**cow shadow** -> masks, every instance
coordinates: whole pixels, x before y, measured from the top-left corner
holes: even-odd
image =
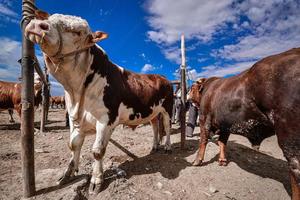
[[[45,131],[48,132],[60,130],[68,130],[71,128],[64,126],[66,125],[63,125],[59,126],[50,126],[46,127],[48,126],[45,127]]]
[[[234,141],[229,141],[227,147],[227,157],[228,161],[236,163],[239,167],[248,172],[259,176],[263,178],[269,178],[277,181],[283,184],[284,187],[288,194],[291,195],[290,176],[289,178],[288,164],[285,160],[278,159],[271,156],[258,151],[256,151],[248,147],[238,143],[232,142]],[[213,162],[217,160],[218,156],[217,155],[209,161],[202,164],[206,165]]]
[[[159,150],[158,152],[152,153],[142,157],[138,157],[132,160],[123,162],[117,167],[123,170],[127,173],[126,178],[129,179],[133,176],[138,175],[153,174],[158,172],[164,177],[168,179],[176,179],[179,175],[180,171],[188,167],[192,166],[192,164],[186,160],[186,157],[194,154],[197,150],[198,144],[198,140],[186,140],[186,149],[180,149],[180,143],[176,143],[172,144],[173,150],[172,148],[172,153],[169,154],[165,153],[163,149]],[[104,183],[102,190],[104,190],[116,179],[107,179]],[[113,173],[109,170],[105,170],[104,177],[109,177]]]
[[[180,171],[193,165],[189,162],[185,160],[186,157],[195,153],[198,149],[199,140],[186,140],[186,145],[190,149],[180,150],[180,143],[175,143],[172,154],[166,154],[162,152],[147,155],[130,161],[126,161],[117,167],[127,172],[126,178],[129,179],[133,176],[138,175],[151,174],[159,172],[164,177],[168,179],[176,179],[179,175]],[[242,169],[248,172],[264,178],[269,178],[277,181],[283,184],[284,187],[288,194],[291,195],[290,176],[289,178],[288,163],[285,161],[252,149],[241,144],[230,141],[229,140],[227,148],[227,158],[229,162],[234,162]],[[217,161],[219,156],[218,153],[212,158],[201,165],[205,166]],[[116,179],[109,179],[104,182],[103,190],[104,190]],[[104,178],[110,176],[113,172],[107,169],[104,174]]]
[[[0,130],[20,130],[21,124],[18,122],[13,122],[15,123],[0,124]],[[51,129],[48,125],[55,123],[63,122],[64,121],[52,120],[48,120],[45,125],[46,129],[50,128],[51,131]],[[35,123],[34,121],[34,128],[36,129],[40,129],[40,121],[36,121]]]
[[[11,123],[9,124],[0,124],[0,130],[20,130],[20,123]]]

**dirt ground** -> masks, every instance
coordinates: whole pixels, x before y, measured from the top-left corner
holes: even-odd
[[[198,136],[186,140],[186,150],[180,150],[180,132],[177,125],[173,126],[171,139],[173,150],[172,154],[165,154],[163,149],[155,154],[150,154],[153,137],[151,126],[147,125],[133,130],[121,126],[117,127],[112,136],[113,142],[109,143],[104,160],[105,180],[102,192],[98,196],[88,197],[85,191],[88,186],[85,175],[79,176],[77,180],[63,187],[55,187],[55,182],[67,166],[70,154],[67,144],[69,137],[69,130],[64,125],[64,111],[60,109],[51,109],[49,113],[49,122],[47,126],[47,132],[43,133],[35,132],[35,166],[37,191],[39,195],[31,199],[170,199],[179,199],[244,200],[248,199],[267,200],[277,200],[290,199],[290,188],[287,164],[277,143],[276,137],[268,138],[263,142],[259,152],[252,150],[247,139],[236,135],[231,135],[227,147],[227,151],[229,163],[227,167],[220,167],[217,162],[218,154],[218,146],[212,142],[208,144],[204,165],[200,167],[191,166],[197,150]],[[7,112],[0,112],[0,199],[22,199],[22,188],[21,167],[19,118],[15,114],[16,124],[10,124]],[[85,140],[82,150],[79,174],[90,174],[92,166],[93,158],[90,150],[95,136],[89,136]],[[35,127],[39,127],[39,111],[37,111]],[[124,170],[122,177],[115,176],[118,170]],[[81,193],[73,188],[77,183],[80,187]],[[76,193],[74,198],[68,195],[70,191]],[[199,135],[199,129],[194,132]]]

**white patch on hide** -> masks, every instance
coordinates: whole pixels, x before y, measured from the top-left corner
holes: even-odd
[[[119,114],[119,124],[132,125],[136,125],[143,124],[147,123],[155,117],[160,113],[164,111],[164,109],[162,106],[164,99],[162,99],[161,101],[160,99],[159,105],[155,106],[151,106],[152,112],[150,115],[145,118],[143,118],[141,117],[141,113],[134,113],[133,108],[129,108],[125,105],[122,103],[120,104],[118,112]],[[129,116],[133,114],[136,114],[135,118],[132,120],[129,119]]]

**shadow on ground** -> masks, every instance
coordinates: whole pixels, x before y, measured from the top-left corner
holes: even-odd
[[[120,168],[126,172],[127,174],[126,178],[129,179],[133,176],[136,175],[151,174],[155,173],[160,172],[163,177],[170,179],[174,179],[178,177],[181,170],[192,165],[191,163],[187,162],[185,158],[190,155],[194,154],[197,149],[198,144],[198,140],[187,140],[186,143],[187,149],[181,150],[180,147],[180,143],[172,144],[173,149],[171,154],[166,154],[162,148],[157,152],[141,157],[135,158],[134,160],[126,161],[118,166]],[[116,179],[111,179],[105,181],[103,189],[104,190]],[[110,172],[108,170],[104,173],[104,177],[109,176]]]
[[[258,151],[256,151],[248,147],[238,143],[232,142],[234,141],[229,141],[227,147],[227,157],[228,161],[236,163],[239,167],[248,172],[259,176],[263,178],[269,178],[277,181],[282,183],[288,194],[291,195],[291,190],[290,181],[287,162],[283,160],[275,158],[271,156]],[[207,165],[215,161],[217,161],[218,155],[217,155],[208,162],[203,163],[203,165]]]
[[[0,130],[20,130],[20,123],[16,122],[14,123],[0,124]],[[46,123],[45,127],[47,130],[48,128],[50,132],[52,129],[56,130],[60,128],[63,129],[65,129],[65,126],[55,126],[53,127],[57,127],[57,129],[53,128],[50,126],[48,126],[54,123],[57,123],[62,122],[64,121],[52,120],[48,120]],[[40,121],[36,122],[34,122],[34,128],[39,129],[40,129]]]
[[[163,150],[158,151],[158,152],[141,157],[136,157],[132,160],[121,163],[118,167],[127,173],[126,178],[129,179],[133,176],[138,175],[151,174],[159,172],[164,177],[168,179],[176,179],[179,175],[180,171],[192,165],[186,161],[186,157],[195,153],[198,146],[198,140],[187,140],[186,143],[187,149],[183,150],[180,149],[180,143],[173,144],[173,152],[170,154],[165,154]],[[287,162],[257,151],[251,149],[244,145],[229,141],[227,148],[227,152],[229,162],[234,162],[241,168],[246,171],[264,178],[269,178],[281,182],[284,186],[289,195],[291,195],[291,190],[290,186]],[[109,169],[104,172],[104,177],[105,179],[102,191],[107,189],[112,182],[114,182],[117,178],[107,178],[115,173]],[[43,189],[37,192],[40,194],[46,193],[60,189],[62,186],[54,186],[52,187]],[[207,166],[213,162],[217,161],[218,155],[215,155],[212,159],[202,164]],[[82,175],[77,177],[75,181],[88,177],[88,175]],[[88,186],[87,184],[84,190],[87,190]],[[70,182],[67,186],[71,184]]]

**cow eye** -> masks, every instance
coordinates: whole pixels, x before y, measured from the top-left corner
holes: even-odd
[[[72,32],[74,34],[78,36],[81,36],[81,32],[74,32],[76,31]]]

